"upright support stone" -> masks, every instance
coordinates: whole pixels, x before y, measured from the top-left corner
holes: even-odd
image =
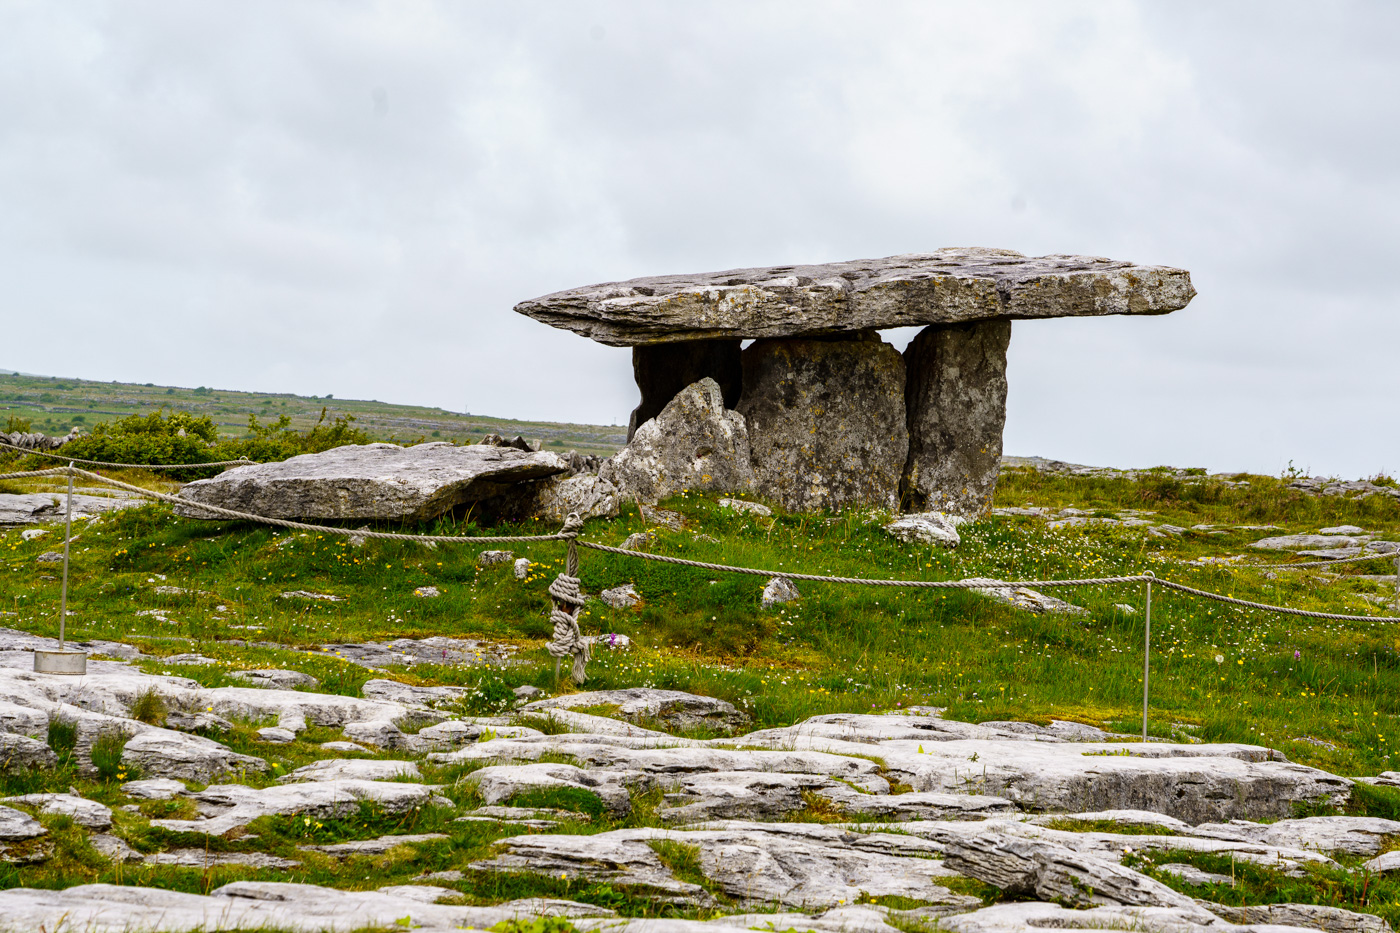
[[[740,339],[713,339],[637,346],[633,348],[634,378],[641,392],[641,401],[631,415],[627,436],[630,443],[638,427],[658,415],[681,390],[707,377],[713,379],[720,387],[725,408],[736,409],[740,394],[742,377],[740,358]]]
[[[909,344],[904,355],[907,377],[905,394],[909,440],[908,455],[901,483],[902,500],[909,511],[938,511],[973,519],[989,512],[1000,465],[1007,390],[1006,369],[1011,323],[1008,319],[958,324],[928,326]]]
[[[908,444],[904,399],[905,365],[898,351],[870,331],[843,338],[758,340],[743,352],[743,390],[738,409],[746,418],[758,493],[780,502],[787,510],[798,511],[855,506],[897,507],[900,472],[907,458]]]

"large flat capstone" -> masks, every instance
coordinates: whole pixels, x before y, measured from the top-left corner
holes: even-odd
[[[344,446],[316,454],[304,454],[284,461],[230,469],[217,477],[185,484],[181,497],[229,509],[282,518],[424,521],[443,514],[460,504],[498,496],[516,483],[565,473],[568,464],[556,454],[484,445],[454,446],[443,441],[406,447],[384,443]],[[177,513],[189,517],[215,517],[194,507],[176,506]]]
[[[709,339],[808,336],[926,324],[948,324],[993,319],[1025,319],[1116,314],[1162,314],[1183,308],[1196,294],[1186,270],[1163,266],[1143,266],[1099,257],[1060,255],[1028,257],[1010,250],[983,248],[948,248],[925,253],[812,265],[773,266],[697,274],[648,277],[565,290],[517,304],[517,312],[609,345],[630,346]]]

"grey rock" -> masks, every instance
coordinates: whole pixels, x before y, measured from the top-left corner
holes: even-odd
[[[1006,816],[1020,812],[1017,806],[1004,798],[971,794],[955,794],[932,792],[917,792],[894,795],[861,793],[844,784],[832,782],[830,786],[816,790],[817,794],[830,800],[840,809],[856,817],[869,817],[899,820],[981,820],[989,817]]]
[[[683,531],[686,525],[685,517],[680,513],[670,510],[658,508],[642,503],[639,508],[642,519],[650,525],[662,527],[678,532]]]
[[[1337,526],[1319,529],[1318,534],[1323,535],[1362,535],[1366,534],[1365,529],[1352,525]]]
[[[309,845],[298,847],[307,851],[316,851],[339,857],[351,855],[381,855],[399,846],[436,842],[450,839],[448,835],[437,833],[388,835],[375,839],[323,845]]]
[[[1032,258],[1006,249],[950,248],[927,253],[826,264],[739,269],[713,273],[651,277],[566,290],[517,304],[519,313],[614,346],[635,346],[688,340],[780,337],[826,334],[926,324],[947,324],[980,320],[1115,314],[1162,314],[1184,307],[1196,293],[1185,270],[1156,266],[1142,266],[1095,257],[1056,255]]]
[[[642,601],[633,584],[625,584],[625,585],[604,590],[600,594],[600,598],[608,605],[617,609],[628,609],[637,605]]]
[[[1263,824],[1236,819],[1226,824],[1206,823],[1196,827],[1196,834],[1242,839],[1273,846],[1300,849],[1330,854],[1370,857],[1377,854],[1387,839],[1400,834],[1400,822],[1372,817],[1344,816],[1329,816],[1281,820],[1274,823]]]
[[[543,694],[543,692],[540,688],[530,685],[522,685],[513,688],[512,692],[519,700],[526,701],[530,701]]]
[[[527,578],[530,572],[531,563],[528,558],[519,558],[514,561],[513,567],[515,579],[522,580]]]
[[[191,820],[164,819],[151,821],[152,825],[178,832],[198,832],[210,835],[221,835],[264,815],[300,814],[312,818],[341,817],[357,812],[361,801],[371,801],[388,813],[398,813],[431,804],[435,798],[432,788],[421,784],[348,779],[339,781],[298,783],[257,789],[238,784],[213,785],[203,791],[189,795],[198,805],[202,818]]]
[[[230,721],[207,711],[199,711],[192,713],[187,713],[179,711],[173,711],[168,714],[165,725],[169,728],[187,732],[198,732],[207,731],[224,732],[231,731],[235,725]]]
[[[675,791],[667,794],[657,813],[667,823],[691,823],[714,820],[742,819],[767,821],[780,819],[807,807],[802,794],[838,784],[825,776],[806,774],[738,771],[734,772],[711,772],[685,776]],[[852,796],[861,796],[852,790]]]
[[[859,506],[898,507],[900,477],[909,450],[904,401],[905,366],[900,353],[871,332],[849,340],[759,340],[743,351],[744,387],[739,409],[747,423],[757,493],[776,502],[791,512]]]
[[[630,535],[625,539],[621,546],[624,550],[644,550],[651,540],[651,536],[644,532],[638,532]]]
[[[633,347],[633,375],[641,393],[641,400],[630,416],[627,439],[630,444],[637,427],[658,415],[673,398],[686,387],[706,378],[712,379],[721,389],[725,408],[733,409],[738,401],[742,385],[740,357],[740,341],[736,339],[721,339],[659,344]]]
[[[38,837],[44,835],[47,831],[39,822],[29,815],[11,807],[0,806],[0,842],[18,842]]]
[[[718,500],[719,507],[744,514],[748,514],[763,517],[771,517],[773,513],[770,508],[760,503],[730,498],[722,498]]]
[[[1391,927],[1386,921],[1375,915],[1352,912],[1341,908],[1308,904],[1275,904],[1241,907],[1210,904],[1209,910],[1231,923],[1267,926],[1317,929],[1335,933],[1391,933]]]
[[[626,635],[618,633],[604,633],[597,635],[585,636],[584,641],[590,648],[608,650],[625,650],[631,647],[630,638]]]
[[[1193,911],[1195,923],[1210,923],[1210,915],[1195,904],[1194,900],[1136,871],[1053,843],[990,830],[945,846],[944,861],[946,867],[1014,894],[1033,894],[1042,899],[1082,908],[1105,905],[1168,907],[1181,911]]]
[[[86,828],[100,831],[108,829],[112,823],[111,810],[103,804],[72,794],[44,793],[36,793],[0,799],[0,803],[33,808],[42,814],[63,815],[72,818],[75,823]]]
[[[1158,866],[1158,870],[1171,875],[1188,884],[1197,885],[1222,884],[1232,886],[1236,883],[1230,876],[1201,870],[1191,865],[1182,863],[1171,863]]]
[[[556,476],[528,483],[519,483],[508,492],[499,508],[499,513],[502,517],[517,521],[537,520],[553,524],[562,524],[570,513],[576,513],[583,519],[615,517],[619,509],[619,491],[613,484],[596,473],[579,473],[569,476]]]
[[[618,772],[586,771],[572,765],[536,763],[527,765],[489,766],[470,773],[462,781],[476,786],[487,804],[495,804],[507,801],[518,794],[540,789],[569,787],[585,790],[597,795],[610,812],[617,816],[624,816],[631,811],[630,797],[622,780],[627,774]]]
[[[955,548],[960,542],[960,537],[954,525],[943,512],[934,511],[901,515],[893,521],[883,526],[884,530],[899,540],[908,543],[923,543]]]
[[[395,666],[411,666],[417,663],[503,666],[515,649],[511,646],[495,644],[474,639],[459,639],[441,636],[431,636],[423,639],[397,639],[386,642],[372,642],[353,644],[326,644],[322,649],[342,659],[374,669]]]
[[[0,771],[8,771],[50,768],[57,765],[57,756],[46,743],[27,736],[0,732]]]
[[[185,653],[166,657],[161,659],[161,663],[169,665],[194,666],[200,666],[211,665],[221,663],[217,660],[195,653]]]
[[[784,577],[773,577],[766,583],[761,595],[761,608],[768,609],[775,605],[783,604],[794,601],[800,598],[800,593],[793,582]]]
[[[903,351],[907,372],[906,395],[910,446],[900,487],[906,504],[919,511],[934,510],[965,518],[981,518],[989,512],[1000,467],[1007,387],[1006,355],[1011,333],[1011,320],[995,320],[927,327]]]
[[[415,749],[417,737],[405,734],[393,720],[380,719],[346,724],[343,728],[343,733],[348,740],[382,749]]]
[[[1147,933],[1219,933],[1222,926],[1218,920],[1209,924],[1202,922],[1199,911],[1159,907],[1101,907],[1079,909],[1048,903],[1023,901],[999,904],[939,919],[939,930],[948,933],[1024,933],[1045,928],[1059,928],[1128,931]],[[1288,933],[1288,928],[1273,927],[1253,930],[1246,928],[1239,933]]]
[[[362,695],[367,699],[401,704],[407,706],[421,706],[430,707],[459,700],[469,692],[467,688],[452,686],[418,686],[385,679],[372,679],[365,682],[361,689]]]
[[[158,779],[146,779],[127,782],[120,787],[124,793],[133,798],[149,800],[163,800],[186,794],[187,788],[182,782],[170,779],[162,778]]]
[[[502,550],[486,550],[478,554],[477,563],[482,566],[489,566],[502,563],[513,563],[514,559],[513,552]]]
[[[370,753],[369,749],[352,742],[344,741],[329,741],[321,744],[319,747],[324,750],[346,753]]]
[[[296,732],[278,727],[265,727],[257,730],[258,740],[271,744],[289,744],[296,741]]]
[[[614,486],[620,499],[651,503],[688,488],[724,492],[749,491],[755,487],[748,428],[742,415],[725,408],[722,391],[714,379],[705,378],[680,390],[655,417],[638,426],[629,443],[602,466],[599,476]]]
[[[180,779],[207,783],[230,774],[267,771],[268,765],[263,759],[240,754],[219,743],[204,737],[154,728],[131,737],[123,749],[122,762],[145,775]]]
[[[367,759],[330,759],[315,762],[297,769],[279,778],[279,783],[319,782],[349,780],[383,781],[401,778],[422,779],[417,766],[413,761],[402,761]]]
[[[1251,544],[1252,548],[1276,550],[1357,548],[1365,543],[1365,539],[1342,535],[1298,534],[1264,538]]]
[[[298,671],[271,669],[255,670],[233,671],[228,674],[229,677],[257,686],[284,689],[291,689],[297,687],[305,687],[314,688],[320,685],[316,678]]]
[[[185,499],[272,517],[350,520],[357,519],[423,521],[442,515],[457,506],[498,494],[502,484],[538,479],[564,472],[568,465],[555,454],[479,445],[459,446],[437,442],[405,448],[390,444],[348,445],[319,453],[296,456],[285,461],[233,468],[216,477],[186,484],[179,495]],[[209,515],[194,505],[175,507],[178,514],[196,518]]]
[[[1400,869],[1400,851],[1391,851],[1378,856],[1363,863],[1362,867],[1366,870],[1382,874],[1394,872]]]
[[[103,833],[93,833],[88,838],[89,844],[100,854],[109,860],[126,863],[142,861],[144,857],[141,853],[134,849],[123,839],[115,835]]]
[[[300,863],[294,860],[279,857],[260,852],[220,852],[197,848],[183,848],[147,855],[142,860],[144,864],[188,867],[204,869],[223,866],[238,866],[262,869],[284,869],[297,867]]]
[[[426,586],[417,588],[413,591],[413,595],[422,598],[435,598],[440,597],[441,593],[436,586]]]
[[[970,591],[1011,606],[1038,614],[1046,612],[1073,614],[1087,614],[1088,610],[1027,587],[1011,587],[1000,581],[984,578],[968,578],[967,582],[984,584],[970,589]]]
[[[64,521],[67,513],[66,494],[42,493],[23,494],[0,494],[0,526],[40,523],[55,523]],[[147,500],[134,496],[103,496],[74,494],[73,499],[73,519],[87,519],[110,511],[143,506]]]
[[[62,552],[56,551],[50,551],[43,553],[36,558],[36,562],[60,562],[64,559]]]
[[[737,729],[748,722],[748,717],[727,701],[677,691],[647,688],[624,688],[615,690],[591,691],[534,701],[520,708],[523,713],[541,710],[604,706],[617,706],[616,716],[625,719],[658,722],[675,729],[709,728],[722,729]]]
[[[280,594],[281,598],[288,599],[320,600],[331,602],[340,602],[345,601],[344,597],[331,594],[326,594],[303,590],[297,590],[295,591],[287,591]]]

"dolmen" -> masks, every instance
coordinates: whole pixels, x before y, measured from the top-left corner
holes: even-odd
[[[756,493],[794,511],[872,506],[977,517],[989,511],[1001,457],[1007,388],[1006,357],[1013,320],[1076,316],[1165,314],[1185,307],[1196,293],[1187,270],[1077,255],[1030,257],[1002,248],[952,248],[880,259],[641,278],[566,290],[520,303],[516,312],[612,346],[630,347],[641,399],[629,422],[628,445],[602,472],[624,498],[653,499],[685,487]],[[925,324],[903,353],[881,339],[878,330]]]

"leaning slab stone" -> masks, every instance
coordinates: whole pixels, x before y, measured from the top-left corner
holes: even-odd
[[[676,729],[707,728],[728,729],[739,728],[748,722],[748,717],[727,701],[677,691],[647,688],[625,688],[614,690],[592,691],[535,701],[520,707],[521,712],[606,706],[617,706],[615,716],[631,720],[644,719],[662,723]]]
[[[348,445],[315,454],[305,454],[283,461],[231,469],[213,478],[185,484],[181,498],[271,517],[349,520],[353,519],[424,521],[441,515],[459,505],[497,495],[511,484],[563,473],[568,466],[557,454],[479,445],[457,447],[443,441],[406,448],[391,444]],[[176,506],[177,513],[190,517],[211,517],[194,506]]]
[[[604,464],[598,475],[617,489],[618,498],[652,504],[674,493],[688,489],[730,492],[753,490],[754,480],[748,428],[742,415],[727,409],[719,385],[707,377],[683,389],[653,418],[638,426],[630,442]]]
[[[567,290],[520,303],[515,311],[610,345],[632,346],[718,338],[760,338],[826,334],[926,324],[948,324],[968,321],[1115,314],[1162,314],[1184,307],[1196,293],[1185,270],[1158,266],[1142,266],[1095,257],[1056,255],[1032,258],[1006,249],[954,248],[925,253],[826,264],[753,268],[701,274],[650,277]]]
[[[739,410],[747,421],[757,492],[793,512],[868,505],[894,509],[898,506],[900,476],[909,450],[904,399],[905,367],[900,353],[872,332],[837,340],[759,340],[743,351],[744,385]]]
[[[633,347],[633,368],[635,380],[641,393],[641,400],[630,416],[627,439],[630,444],[637,428],[659,414],[669,401],[686,387],[706,378],[712,379],[718,386],[723,396],[724,407],[732,409],[736,407],[740,394],[742,382],[740,358],[741,341],[736,339],[690,341]]]
[[[1011,333],[1010,319],[928,327],[909,344],[904,353],[907,373],[906,396],[910,445],[902,482],[902,493],[909,506],[920,511],[934,510],[966,518],[980,518],[989,512],[1000,467],[1007,390],[1006,355]]]

